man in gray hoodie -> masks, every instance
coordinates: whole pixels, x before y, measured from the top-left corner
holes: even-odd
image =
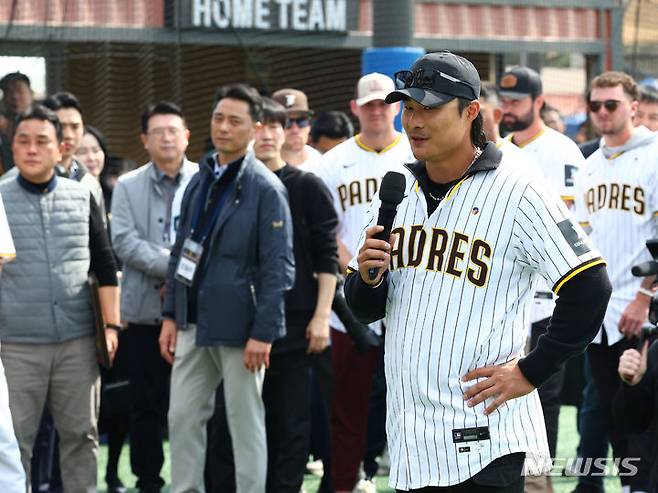
[[[591,81],[588,107],[592,122],[602,135],[601,147],[588,158],[576,177],[576,214],[582,226],[591,229],[590,236],[607,262],[613,290],[601,329],[587,351],[590,366],[605,420],[614,458],[639,457],[644,451],[634,449],[635,438],[621,433],[612,419],[612,401],[620,383],[617,373],[619,357],[627,348],[636,346],[639,333],[648,316],[649,305],[653,292],[652,286],[655,276],[640,278],[631,276],[631,267],[652,258],[645,247],[646,240],[658,237],[658,137],[644,126],[633,127],[633,117],[638,105],[638,86],[631,76],[620,72],[605,72]],[[620,474],[623,484],[633,485],[632,491],[646,491],[646,485],[631,483],[631,477]]]

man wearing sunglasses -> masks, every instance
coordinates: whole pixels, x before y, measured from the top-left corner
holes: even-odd
[[[472,62],[446,51],[423,56],[408,70],[396,75],[396,89],[386,97],[386,103],[404,102],[402,121],[417,161],[406,166],[404,198],[397,209],[390,242],[373,238],[384,228],[376,225],[379,200],[375,198],[345,288],[348,304],[363,323],[383,318],[387,329],[384,354],[387,379],[387,427],[391,460],[390,482],[398,491],[515,493],[524,491],[523,471],[538,474],[551,468],[539,397],[534,390],[554,374],[567,359],[583,351],[600,326],[610,290],[603,260],[556,193],[550,190],[536,173],[527,173],[528,156],[500,151],[493,142],[486,142],[480,112],[480,78]],[[534,350],[524,357],[527,321],[535,283],[541,276],[549,280],[559,298],[547,331]],[[369,270],[375,268],[374,280]]]
[[[584,227],[591,228],[590,236],[608,262],[613,291],[601,329],[587,351],[592,375],[608,430],[614,458],[638,457],[637,438],[620,433],[612,418],[613,397],[621,383],[616,373],[619,359],[624,350],[637,345],[637,337],[647,320],[654,276],[639,278],[631,276],[631,267],[652,258],[645,247],[645,240],[658,237],[657,215],[658,211],[658,136],[643,126],[633,127],[633,117],[637,110],[639,95],[638,86],[630,75],[619,72],[605,72],[591,81],[588,107],[591,120],[602,136],[601,147],[589,157],[576,178],[576,206],[578,219]],[[646,485],[636,484],[628,477],[622,477],[622,484],[632,486],[631,491],[647,491]]]
[[[272,99],[283,105],[287,112],[287,118],[285,126],[285,141],[281,151],[282,159],[287,163],[293,166],[307,170],[311,168],[318,161],[321,154],[315,149],[307,144],[311,128],[311,122],[314,112],[309,109],[308,99],[305,93],[296,89],[287,88],[278,90],[272,95]]]

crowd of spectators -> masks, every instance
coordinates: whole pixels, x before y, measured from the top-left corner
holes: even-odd
[[[369,205],[385,173],[415,159],[406,136],[394,127],[400,105],[383,102],[395,83],[384,74],[367,74],[356,82],[350,117],[341,111],[315,112],[301,89],[283,88],[266,97],[244,83],[221,87],[208,107],[211,150],[195,162],[186,156],[190,135],[184,110],[173,101],[156,101],[143,112],[139,136],[150,160],[139,164],[113,153],[101,130],[86,121],[81,103],[71,92],[57,92],[35,102],[28,76],[16,71],[0,79],[0,228],[5,220],[16,252],[0,252],[0,491],[81,492],[96,492],[99,433],[107,437],[108,459],[104,480],[110,493],[127,491],[117,471],[123,442],[130,442],[130,464],[140,492],[159,492],[168,483],[172,492],[300,492],[306,472],[317,467],[324,471],[320,492],[376,492],[374,477],[386,461],[386,391],[382,343],[386,330],[379,321],[369,326],[356,322],[342,300],[341,279],[355,254]],[[658,236],[658,153],[658,95],[654,89],[639,87],[629,75],[612,71],[593,79],[587,95],[588,125],[597,135],[579,146],[566,135],[563,115],[545,100],[538,72],[517,66],[481,89],[481,111],[486,137],[505,153],[525,153],[587,230],[607,261],[614,292],[601,332],[580,361],[579,458],[607,458],[609,442],[615,458],[640,458],[636,475],[620,477],[625,491],[657,491],[657,351],[642,337],[654,291],[652,278],[634,280],[630,267],[649,258],[643,242]],[[564,368],[539,388],[551,456],[555,458],[560,398],[565,379]],[[528,326],[528,351],[535,347],[548,329],[556,297],[546,283],[537,287]],[[114,366],[98,369],[94,309],[101,311],[105,325],[97,327]],[[600,474],[580,471],[576,492],[603,492]],[[526,479],[526,491],[553,491],[549,476]],[[163,477],[164,439],[170,442],[171,477]],[[590,177],[609,166],[605,191]],[[95,307],[88,277],[97,279],[100,306]]]

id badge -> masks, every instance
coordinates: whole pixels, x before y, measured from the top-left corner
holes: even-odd
[[[175,275],[175,279],[188,286],[192,286],[196,271],[197,268],[203,253],[203,246],[200,244],[188,238],[184,242]]]

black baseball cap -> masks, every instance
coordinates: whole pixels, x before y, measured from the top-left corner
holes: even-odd
[[[498,86],[499,92],[501,97],[505,97],[513,99],[522,99],[529,96],[534,97],[542,94],[543,89],[541,79],[538,73],[529,67],[518,66],[504,73],[499,82]]]
[[[386,95],[385,102],[391,104],[406,98],[410,98],[423,106],[434,107],[444,104],[456,98],[462,98],[470,101],[478,99],[480,94],[480,77],[474,65],[465,58],[447,51],[442,51],[425,55],[416,61],[409,70],[404,70],[396,73],[394,77],[396,90]]]

